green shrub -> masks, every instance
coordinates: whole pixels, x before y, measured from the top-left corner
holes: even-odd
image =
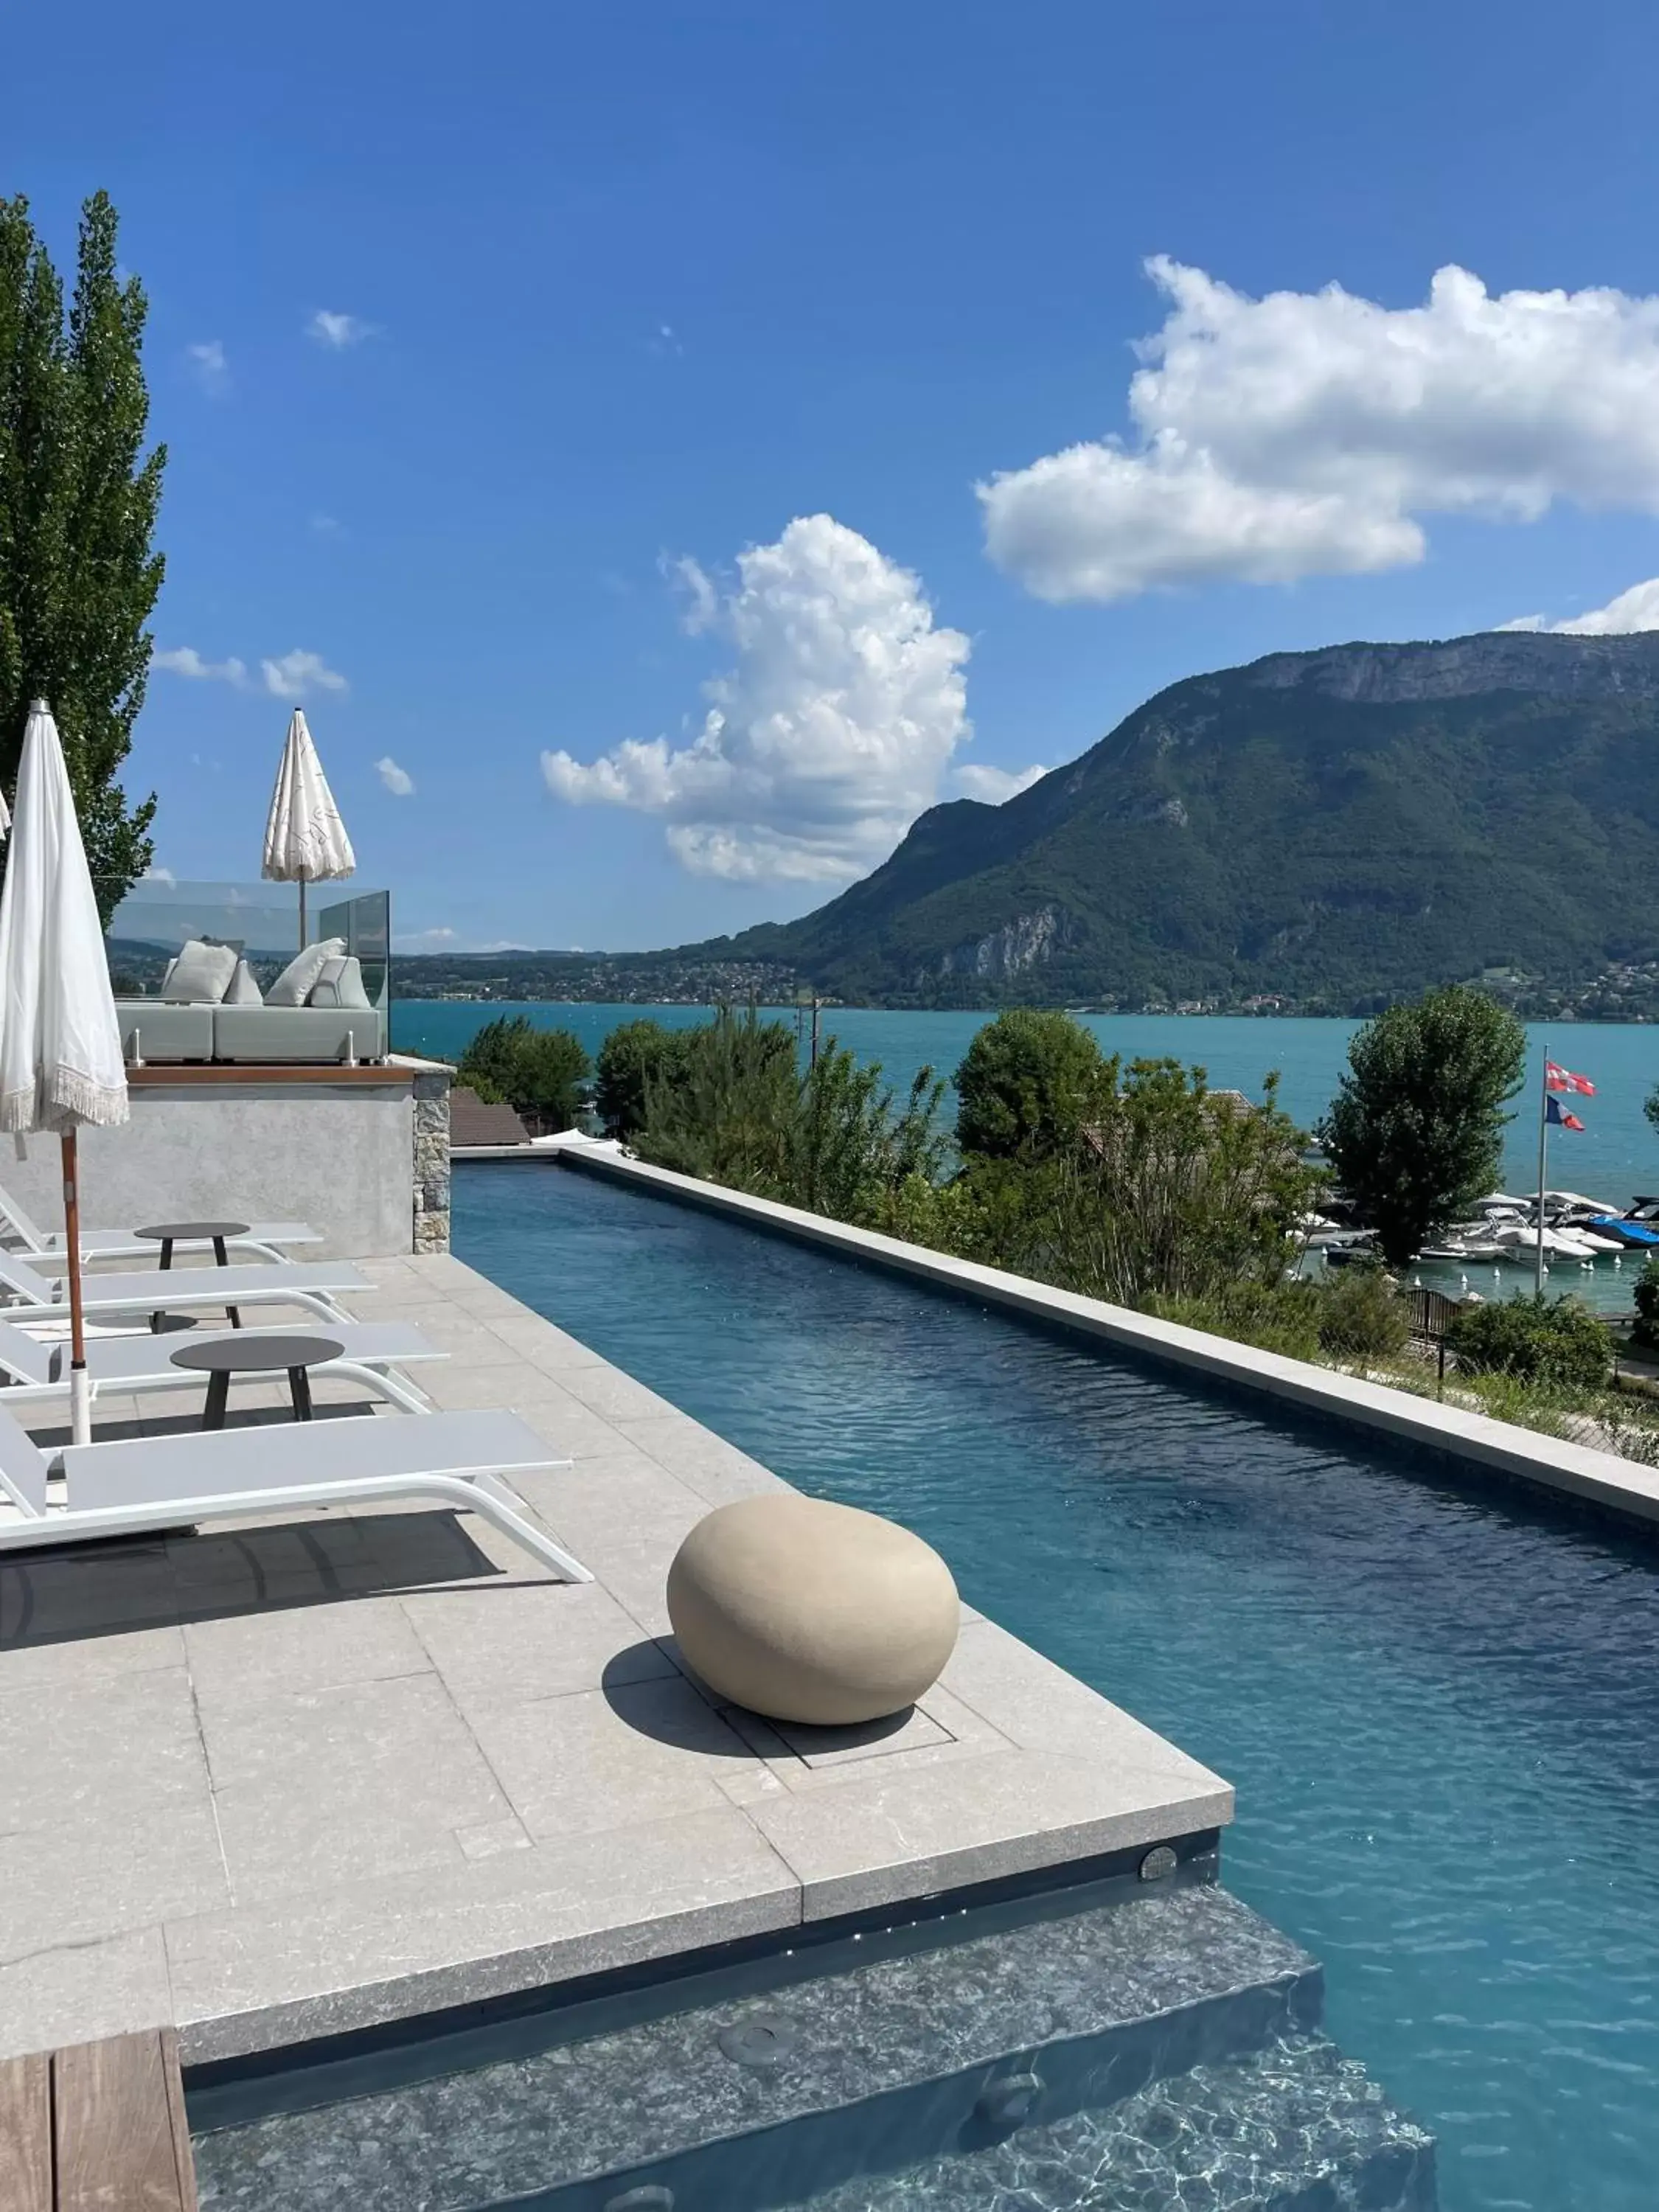
[[[1064,1012],[1012,1008],[979,1029],[955,1075],[958,1100],[957,1139],[963,1155],[1002,1158],[1049,1155],[1074,1141],[1081,1127],[1091,1118],[1104,1064],[1094,1036]]]
[[[723,1006],[709,1024],[680,1033],[673,1050],[644,1081],[644,1115],[634,1141],[641,1158],[655,1164],[848,1221],[885,1227],[890,1219],[926,1218],[946,1146],[935,1119],[943,1087],[926,1067],[916,1075],[902,1106],[883,1083],[879,1064],[860,1066],[853,1054],[828,1038],[808,1070],[799,1071],[794,1036],[785,1024],[763,1020],[753,1006],[739,1016]]]
[[[647,1091],[653,1083],[660,1085],[668,1079],[684,1052],[684,1032],[671,1030],[653,1018],[640,1018],[620,1024],[607,1035],[597,1057],[594,1106],[609,1134],[630,1139],[645,1124]]]
[[[1650,1255],[1636,1283],[1633,1294],[1637,1320],[1632,1333],[1634,1340],[1646,1346],[1659,1346],[1659,1252]]]
[[[1285,1281],[1273,1285],[1240,1281],[1219,1297],[1149,1296],[1139,1309],[1165,1320],[1291,1358],[1314,1361],[1319,1353],[1321,1294],[1317,1285],[1306,1281]]]
[[[1335,1358],[1384,1360],[1402,1353],[1410,1337],[1410,1311],[1395,1283],[1380,1266],[1357,1264],[1330,1273],[1321,1283],[1317,1340],[1322,1350]]]
[[[1568,1391],[1594,1391],[1605,1386],[1611,1367],[1611,1346],[1605,1326],[1581,1303],[1571,1298],[1548,1304],[1534,1297],[1466,1305],[1454,1319],[1446,1340],[1463,1372],[1506,1375],[1525,1382]]]
[[[1103,1062],[1089,1124],[1070,1145],[1049,1153],[1030,1150],[1011,1158],[969,1153],[963,1171],[975,1188],[985,1259],[1115,1304],[1144,1308],[1150,1297],[1200,1300],[1220,1314],[1244,1285],[1278,1286],[1291,1255],[1291,1236],[1320,1185],[1319,1174],[1303,1162],[1301,1134],[1277,1104],[1277,1078],[1265,1078],[1262,1104],[1253,1108],[1209,1091],[1204,1070],[1167,1059],[1122,1064],[1115,1058]]]
[[[459,1061],[458,1079],[488,1102],[510,1103],[520,1115],[544,1128],[564,1129],[574,1123],[591,1066],[586,1049],[574,1034],[563,1029],[539,1029],[526,1016],[496,1018],[478,1031]]]

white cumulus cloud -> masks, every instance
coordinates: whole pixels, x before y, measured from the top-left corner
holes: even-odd
[[[1659,577],[1636,584],[1613,598],[1605,606],[1575,617],[1553,622],[1541,614],[1522,617],[1499,626],[1504,629],[1581,635],[1614,635],[1659,629]]]
[[[963,763],[952,772],[964,796],[987,804],[1000,805],[1029,788],[1049,772],[1045,765],[1035,764],[1016,772],[988,764]]]
[[[265,690],[270,696],[287,700],[301,699],[318,690],[343,693],[349,688],[344,677],[327,665],[319,654],[297,647],[279,658],[262,659],[261,669]]]
[[[989,556],[1040,598],[1109,602],[1154,587],[1224,579],[1258,582],[1389,568],[1423,558],[1425,517],[1454,514],[1511,522],[1535,521],[1557,502],[1659,514],[1659,300],[1606,289],[1490,295],[1477,277],[1454,265],[1438,270],[1422,306],[1392,310],[1340,289],[1249,298],[1197,270],[1158,257],[1147,269],[1170,303],[1164,325],[1142,343],[1127,401],[1133,435],[1079,443],[978,485]]]
[[[331,349],[345,349],[356,344],[374,334],[375,325],[351,313],[319,308],[313,313],[306,326],[307,335],[319,343]]]
[[[184,647],[155,652],[153,655],[154,666],[192,680],[222,681],[238,688],[245,688],[249,679],[246,665],[234,655],[216,662],[208,659],[194,647]]]
[[[376,760],[374,766],[385,789],[392,795],[402,797],[413,794],[416,787],[410,774],[388,755]]]
[[[777,541],[741,553],[735,587],[721,592],[695,563],[677,564],[691,626],[716,633],[733,647],[734,665],[704,688],[708,706],[692,744],[629,740],[586,764],[563,750],[544,751],[541,766],[550,790],[565,802],[614,804],[663,817],[669,846],[689,871],[738,880],[836,882],[862,873],[887,856],[917,815],[933,803],[953,750],[969,733],[963,672],[970,641],[957,630],[937,627],[920,580],[827,514],[793,520]]]
[[[210,397],[221,397],[228,387],[228,365],[224,346],[221,341],[216,339],[188,344],[185,349],[185,356],[192,374],[200,387]]]

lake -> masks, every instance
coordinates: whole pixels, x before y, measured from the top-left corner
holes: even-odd
[[[1205,1067],[1211,1084],[1258,1097],[1265,1073],[1280,1073],[1282,1105],[1305,1127],[1324,1112],[1345,1065],[1347,1041],[1358,1024],[1351,1021],[1206,1017],[1091,1016],[1079,1018],[1108,1050],[1131,1058],[1170,1056]],[[1659,1191],[1659,1137],[1644,1118],[1643,1102],[1659,1079],[1659,1030],[1644,1024],[1563,1024],[1548,1036],[1553,1055],[1598,1085],[1595,1098],[1570,1101],[1587,1125],[1584,1133],[1554,1132],[1550,1155],[1550,1182],[1625,1204],[1636,1194]],[[394,1004],[392,1037],[398,1050],[453,1060],[486,1021],[522,1012],[538,1026],[569,1029],[593,1052],[617,1024],[647,1015],[675,1028],[707,1021],[708,1008],[538,1002],[521,1005],[410,1001]],[[923,1065],[949,1076],[988,1014],[836,1008],[821,1015],[821,1036],[834,1036],[862,1060],[877,1061],[901,1092]],[[1536,1188],[1536,1088],[1527,1092],[1510,1133],[1505,1187],[1522,1192]],[[1532,1082],[1535,1085],[1546,1032],[1530,1029]]]

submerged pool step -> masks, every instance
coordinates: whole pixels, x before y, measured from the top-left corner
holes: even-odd
[[[1308,1954],[1218,1887],[1206,1885],[1054,1917],[779,1988],[765,1996],[714,2004],[321,2109],[288,2112],[198,2136],[197,2160],[203,2212],[482,2212],[507,2204],[547,2212],[662,2207],[670,2191],[678,2212],[767,2212],[860,2175],[898,2172],[947,2151],[990,2151],[1022,2121],[1053,2127],[1074,2112],[1122,2103],[1159,2081],[1248,2056],[1317,2026],[1323,1997],[1319,1969]]]
[[[853,2182],[803,2201],[811,2212],[1184,2212],[1200,2203],[1206,2212],[1434,2212],[1437,2201],[1433,2137],[1393,2107],[1370,2078],[1322,2035],[1290,2037],[1233,2063],[1206,2064],[1152,2085],[1111,2106],[1026,2128],[982,2150],[929,2161],[902,2173]],[[674,2212],[702,2212],[702,2201],[676,2198]]]

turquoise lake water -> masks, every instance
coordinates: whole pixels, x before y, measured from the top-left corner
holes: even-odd
[[[1083,1018],[1107,1049],[1128,1058],[1171,1056],[1206,1066],[1212,1084],[1259,1097],[1264,1074],[1279,1071],[1284,1108],[1305,1126],[1320,1117],[1334,1091],[1354,1024],[1346,1021],[1101,1016]],[[1574,1102],[1587,1126],[1584,1133],[1557,1133],[1551,1151],[1550,1183],[1623,1204],[1638,1193],[1659,1192],[1659,1138],[1642,1116],[1643,1102],[1659,1079],[1659,1026],[1574,1024],[1547,1034],[1556,1059],[1590,1076],[1599,1088],[1595,1099]],[[572,1029],[593,1052],[617,1023],[649,1014],[672,1026],[690,1026],[709,1018],[705,1008],[538,1004],[520,1006],[407,1001],[394,1006],[393,1041],[398,1048],[441,1058],[454,1058],[483,1024],[500,1014],[526,1013],[540,1026]],[[822,1016],[823,1034],[834,1034],[862,1060],[877,1060],[901,1091],[923,1064],[946,1076],[957,1066],[985,1014],[835,1009]],[[1522,1192],[1536,1188],[1535,1090],[1512,1125],[1505,1186]],[[1535,1081],[1547,1033],[1534,1030],[1532,1068]]]
[[[1442,1465],[1126,1364],[1008,1316],[552,1165],[461,1166],[454,1182],[454,1245],[462,1257],[804,1489],[889,1515],[917,1529],[945,1554],[967,1599],[1237,1784],[1240,1814],[1223,1847],[1226,1883],[1325,1961],[1332,2033],[1439,2137],[1444,2212],[1649,2212],[1659,2196],[1659,1577],[1650,1544],[1544,1501],[1461,1480]]]

